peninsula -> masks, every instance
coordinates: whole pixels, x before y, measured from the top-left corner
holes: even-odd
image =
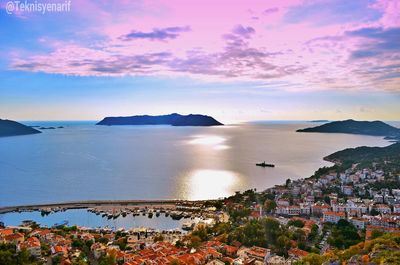
[[[12,120],[6,120],[0,119],[0,137],[13,136],[21,135],[25,135],[41,133],[41,132],[35,129]]]
[[[358,121],[350,119],[348,120],[340,121],[336,121],[324,124],[319,126],[297,130],[297,132],[308,132],[331,133],[339,133],[356,134],[376,136],[384,136],[395,137],[400,135],[400,129],[392,126],[381,121]]]
[[[182,115],[175,113],[167,115],[161,115],[157,116],[143,115],[124,117],[106,117],[95,125],[146,125],[161,125],[184,126],[219,126],[224,124],[219,122],[212,117],[204,115],[196,114]]]

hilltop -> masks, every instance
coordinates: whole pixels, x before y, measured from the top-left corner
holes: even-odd
[[[12,120],[4,120],[0,119],[0,137],[13,136],[21,135],[36,134],[41,133],[41,132],[35,129]]]
[[[184,126],[218,126],[223,124],[219,122],[212,117],[204,115],[197,114],[181,115],[176,113],[172,113],[174,114],[153,116],[147,115],[143,115],[124,117],[106,117],[95,125],[161,125]]]

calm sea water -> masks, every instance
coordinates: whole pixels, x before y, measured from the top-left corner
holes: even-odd
[[[0,221],[7,225],[20,225],[25,220],[32,220],[43,226],[50,227],[67,219],[69,227],[74,225],[92,228],[103,227],[108,227],[113,229],[124,228],[128,229],[134,227],[143,227],[164,230],[181,229],[183,223],[191,219],[174,220],[170,217],[166,217],[162,213],[158,218],[154,215],[151,219],[146,216],[133,216],[130,214],[125,217],[119,216],[118,218],[109,220],[109,219],[99,216],[84,209],[74,209],[63,212],[52,213],[47,216],[41,216],[41,212],[28,212],[18,213],[14,212],[0,215]]]
[[[217,198],[230,195],[239,190],[254,188],[261,190],[283,182],[288,178],[296,179],[309,176],[321,166],[331,164],[322,160],[324,156],[341,149],[363,145],[374,146],[384,146],[390,143],[379,137],[339,134],[295,133],[296,129],[317,125],[313,123],[289,123],[265,122],[217,127],[128,126],[96,126],[90,122],[63,122],[29,122],[30,125],[49,125],[66,126],[62,129],[44,130],[42,134],[23,136],[0,138],[0,206],[94,199],[168,199],[172,198],[199,199]],[[275,168],[257,168],[254,163],[264,161],[276,164]]]

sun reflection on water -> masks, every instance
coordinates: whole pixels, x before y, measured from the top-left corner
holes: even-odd
[[[186,175],[183,176],[182,187],[182,192],[183,197],[193,200],[206,199],[215,199],[220,197],[224,197],[232,195],[240,186],[241,179],[239,174],[231,171],[206,169],[199,170],[195,170]]]
[[[230,147],[227,145],[223,143],[225,143],[227,139],[223,137],[214,135],[198,135],[193,137],[195,138],[191,140],[190,139],[189,143],[195,145],[200,145],[210,147],[216,150],[220,150],[227,149]]]

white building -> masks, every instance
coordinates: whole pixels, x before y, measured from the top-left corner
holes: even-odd
[[[345,213],[341,212],[338,212],[328,211],[323,213],[323,222],[328,222],[337,224],[336,223],[341,219],[345,219],[346,216]]]

